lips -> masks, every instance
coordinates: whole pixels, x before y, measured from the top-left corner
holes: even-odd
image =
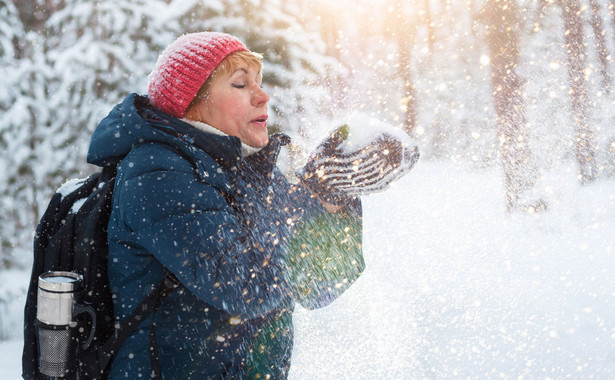
[[[268,115],[264,114],[265,115],[261,115],[251,121],[251,123],[253,123],[262,127],[265,127],[266,129],[267,123]]]

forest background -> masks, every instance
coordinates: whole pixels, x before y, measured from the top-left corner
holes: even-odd
[[[271,130],[289,133],[294,143],[285,154],[283,167],[291,174],[324,132],[354,113],[362,112],[404,129],[419,142],[423,160],[452,161],[477,172],[497,167],[503,174],[502,208],[511,213],[545,211],[549,206],[541,180],[545,174],[564,163],[574,161],[577,171],[568,173],[584,185],[615,178],[615,107],[613,55],[615,51],[615,0],[474,0],[354,1],[293,0],[108,0],[104,1],[46,0],[0,0],[0,278],[10,279],[29,270],[34,229],[55,188],[70,177],[87,175],[97,169],[84,163],[89,139],[98,121],[129,92],[145,93],[147,78],[160,51],[182,33],[206,30],[224,31],[238,36],[249,48],[265,55],[264,87],[271,95]],[[22,308],[24,285],[0,287],[0,339],[17,338],[21,333],[11,308]]]

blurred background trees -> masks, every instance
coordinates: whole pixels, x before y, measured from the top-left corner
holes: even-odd
[[[93,171],[84,161],[89,138],[98,121],[129,92],[146,92],[147,76],[163,48],[181,34],[201,30],[223,31],[237,35],[253,50],[265,55],[264,87],[271,95],[271,131],[285,131],[294,138],[284,164],[289,172],[302,161],[321,134],[356,111],[366,113],[404,129],[420,142],[423,160],[450,159],[478,170],[499,164],[504,180],[503,206],[510,211],[549,207],[541,202],[540,173],[564,162],[576,161],[578,182],[586,184],[615,174],[615,122],[613,86],[613,53],[615,49],[615,0],[425,0],[341,1],[309,0],[0,0],[0,233],[0,270],[29,267],[32,232],[53,190],[67,178]]]
[[[537,177],[537,165],[529,144],[528,132],[526,128],[526,107],[523,95],[525,80],[518,74],[520,59],[520,20],[515,0],[492,0],[486,2],[479,15],[485,26],[484,36],[487,47],[494,107],[497,118],[497,136],[504,175],[507,209],[512,210],[518,207],[533,207],[524,202],[539,202],[532,199],[519,201],[527,190],[535,185]]]

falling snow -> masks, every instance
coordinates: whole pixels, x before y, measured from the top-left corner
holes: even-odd
[[[416,167],[390,190],[363,199],[365,272],[338,300],[323,309],[308,311],[298,306],[294,314],[295,338],[290,379],[381,379],[536,378],[615,379],[615,123],[615,91],[604,85],[600,62],[606,55],[613,88],[614,17],[606,2],[583,1],[582,12],[586,64],[578,69],[587,86],[587,123],[592,129],[598,180],[581,186],[575,155],[574,117],[570,104],[569,68],[562,10],[555,1],[517,1],[520,62],[513,68],[524,82],[521,90],[529,142],[539,177],[529,197],[543,200],[547,209],[506,212],[505,187],[500,158],[496,119],[489,77],[494,58],[486,47],[487,28],[479,10],[490,1],[375,2],[364,0],[348,1],[199,1],[125,0],[110,2],[55,1],[43,3],[68,5],[48,20],[44,39],[22,28],[13,1],[0,0],[0,146],[5,153],[0,158],[1,260],[15,263],[14,269],[0,268],[0,379],[18,379],[21,372],[21,324],[32,234],[32,209],[43,210],[53,189],[70,177],[85,175],[84,157],[92,127],[128,92],[145,92],[148,75],[159,52],[178,35],[190,30],[208,29],[234,33],[265,57],[264,88],[272,95],[270,121],[293,136],[294,145],[283,168],[289,172],[316,145],[332,121],[360,112],[401,128],[415,101],[416,123],[412,132],[423,154]],[[403,21],[410,24],[412,40],[396,40]],[[402,44],[410,53],[407,67],[400,63]],[[593,32],[601,20],[605,42]],[[601,5],[601,18],[591,13],[593,4]],[[412,79],[414,94],[404,93]]]
[[[364,252],[367,269],[355,284],[330,306],[310,312],[298,306],[294,314],[295,342],[290,379],[506,378],[583,378],[610,379],[615,376],[615,267],[615,182],[605,182],[582,186],[575,181],[573,162],[563,164],[545,177],[550,210],[538,214],[507,213],[501,199],[502,177],[496,168],[474,173],[454,163],[419,161],[414,170],[387,192],[364,198]],[[21,343],[16,335],[12,340],[0,342],[0,379],[17,379],[20,373]],[[14,274],[7,280],[16,285],[21,277],[25,284],[28,273]],[[20,308],[10,312],[19,317]]]

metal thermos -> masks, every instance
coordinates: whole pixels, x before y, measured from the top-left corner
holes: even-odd
[[[39,276],[38,281],[37,306],[37,333],[39,349],[39,370],[43,375],[53,378],[65,378],[71,374],[79,347],[79,333],[76,328],[77,324],[75,317],[82,313],[88,313],[92,320],[92,329],[89,337],[81,347],[87,348],[93,339],[96,321],[93,307],[79,305],[83,277],[77,273],[60,271],[50,271]]]

